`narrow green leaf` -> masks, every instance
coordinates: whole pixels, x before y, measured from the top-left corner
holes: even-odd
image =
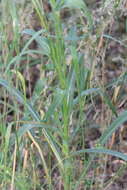
[[[103,34],[103,37],[109,39],[109,40],[113,40],[114,41],[127,48],[127,44],[126,46],[122,41],[123,40],[119,40],[107,34]]]
[[[56,108],[60,106],[62,103],[63,99],[65,95],[65,91],[60,89],[57,89],[55,96],[54,94],[54,99],[48,110],[45,115],[44,120],[46,120],[47,121],[52,115]]]
[[[26,51],[31,43],[32,43],[32,41],[36,39],[36,37],[40,35],[40,34],[44,32],[44,30],[39,30],[41,31],[36,32],[30,39],[26,44],[19,55],[15,56],[8,64],[5,71],[5,73],[6,75],[9,70],[10,72],[10,69],[11,65],[15,63],[16,66],[18,62],[19,65],[21,57],[21,56],[26,54]],[[24,32],[25,34],[25,31]],[[41,53],[42,55],[42,52]]]
[[[127,155],[119,152],[107,149],[99,148],[93,148],[89,149],[86,149],[74,152],[70,155],[75,156],[76,156],[83,153],[97,153],[106,154],[117,157],[118,158],[122,159],[126,161],[127,161]]]
[[[116,109],[112,102],[108,96],[105,92],[100,91],[100,93],[102,96],[105,102],[111,110],[116,117],[118,116]]]
[[[7,152],[9,144],[11,134],[11,130],[12,128],[13,122],[12,122],[8,125],[5,137],[5,151]]]
[[[9,92],[11,95],[16,96],[18,101],[23,104],[24,104],[24,97],[21,93],[21,92],[17,90],[13,87],[5,80],[0,78],[0,85],[4,86]],[[40,121],[38,113],[34,111],[33,107],[31,105],[27,99],[26,102],[26,106],[29,111],[31,115],[36,121]]]
[[[69,109],[71,110],[73,105],[73,100],[75,85],[75,75],[74,68],[71,73],[71,77],[70,75],[67,81],[69,81],[67,92],[67,104],[69,105]]]
[[[16,97],[20,103],[21,102],[23,105],[24,103],[24,98],[20,91],[17,90],[13,87],[5,80],[0,78],[0,85],[4,86],[7,89],[11,95],[16,96]],[[51,148],[57,159],[59,164],[60,164],[60,166],[63,170],[63,165],[61,157],[55,145],[50,136],[51,135],[47,133],[49,132],[44,128],[42,128],[42,130],[48,143],[49,143],[49,145]],[[29,100],[26,100],[26,104],[25,105],[28,110],[30,113],[33,119],[37,121],[41,121],[40,117],[39,117],[38,113],[36,113],[31,105],[28,101]]]
[[[81,97],[93,94],[94,93],[99,93],[100,91],[100,89],[98,88],[91,88],[82,92],[81,93]],[[76,97],[73,102],[74,105],[78,103],[79,99],[79,97]]]
[[[102,146],[103,145],[108,141],[111,136],[118,128],[119,126],[123,124],[123,122],[127,121],[127,111],[125,111],[120,115],[119,115],[117,119],[114,121],[112,123],[106,130],[102,136],[100,137],[99,142]]]
[[[22,32],[24,33],[32,36],[33,38],[35,36],[35,34],[36,36],[35,40],[43,51],[42,52],[43,55],[45,55],[49,56],[50,54],[50,48],[48,43],[46,39],[47,38],[41,37],[43,36],[38,35],[37,36],[36,33],[39,34],[33,30],[29,29],[26,29]]]
[[[49,125],[44,123],[28,123],[30,124],[25,124],[18,130],[17,135],[19,137],[21,137],[27,132],[34,128],[45,128],[46,130],[49,129],[51,131],[59,133],[59,129],[54,127],[54,126]]]
[[[71,8],[77,8],[75,9],[79,8],[80,9],[84,7],[84,3],[83,0],[65,0],[64,5],[65,6],[67,6]]]

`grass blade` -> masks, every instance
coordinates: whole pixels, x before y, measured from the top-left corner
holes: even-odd
[[[46,38],[42,37],[43,36],[37,35],[35,39],[35,40],[43,51],[42,52],[43,55],[45,55],[49,56],[50,54],[50,48],[47,41],[46,42]],[[37,33],[38,34],[38,32],[36,32],[33,30],[29,29],[25,29],[23,32],[24,34],[28,34],[28,35],[32,36],[32,39],[36,34]]]
[[[24,97],[21,93],[21,92],[17,90],[13,87],[5,80],[0,78],[0,85],[4,86],[9,92],[11,94],[14,96],[16,96],[18,101],[23,104],[24,104]],[[33,107],[31,105],[27,99],[26,101],[26,106],[30,113],[33,119],[37,120],[35,121],[40,121],[38,113],[34,111]]]
[[[70,155],[75,156],[76,156],[82,153],[99,153],[103,154],[101,153],[106,154],[117,157],[118,158],[122,159],[126,161],[127,161],[127,155],[116,151],[108,150],[110,149],[98,148],[93,148],[89,149],[86,149],[75,152]]]
[[[16,96],[19,102],[23,104],[24,104],[24,98],[20,91],[16,90],[14,87],[10,86],[10,84],[5,80],[0,78],[0,85],[4,86],[9,92],[12,95]],[[51,138],[46,129],[43,128],[42,130],[48,143],[49,143],[49,145],[51,148],[57,159],[59,164],[60,164],[60,166],[63,170],[63,165],[61,157],[57,150],[55,145]],[[26,107],[29,111],[33,119],[37,121],[40,121],[40,117],[39,117],[38,113],[35,112],[33,108],[28,101],[27,99],[26,102],[25,107],[26,105]]]
[[[108,141],[110,137],[118,128],[119,126],[123,124],[123,122],[127,121],[127,111],[125,111],[120,115],[119,116],[115,121],[112,122],[112,123],[107,129],[101,137],[100,136],[99,142],[102,146],[103,145]]]
[[[84,96],[91,95],[91,94],[100,92],[100,89],[98,88],[92,88],[88,89],[84,91],[82,91],[80,96],[83,97]],[[78,103],[79,101],[79,97],[76,97],[73,102],[74,104],[74,105]]]
[[[47,112],[46,113],[45,117],[44,118],[45,122],[46,121],[50,118],[48,117],[51,117],[56,108],[62,104],[63,99],[65,95],[65,91],[58,89],[57,90],[57,91],[55,95],[54,94],[54,99]]]
[[[101,94],[103,99],[104,99],[105,102],[108,106],[112,112],[117,118],[118,115],[116,109],[112,102],[106,93],[102,91],[100,91],[100,95]]]

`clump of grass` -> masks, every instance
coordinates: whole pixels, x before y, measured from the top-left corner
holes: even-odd
[[[122,73],[110,86],[113,90],[113,100],[108,96],[107,91],[110,85],[105,83],[104,77],[104,71],[105,65],[104,58],[109,39],[114,40],[124,45],[121,41],[115,39],[109,35],[105,35],[105,30],[114,16],[122,1],[114,2],[112,9],[109,15],[101,21],[101,27],[95,25],[95,21],[94,16],[83,0],[64,0],[60,1],[50,0],[51,10],[47,14],[44,2],[37,0],[33,0],[30,2],[23,2],[19,5],[15,0],[10,3],[6,0],[1,2],[3,9],[1,16],[1,42],[2,46],[1,51],[1,74],[0,83],[3,93],[0,97],[5,99],[1,102],[4,108],[2,110],[0,134],[1,133],[1,151],[0,175],[0,185],[2,189],[51,189],[64,188],[65,190],[90,189],[94,186],[98,189],[104,188],[104,181],[101,182],[101,188],[95,181],[97,176],[89,181],[88,174],[89,170],[96,172],[98,168],[95,163],[95,157],[98,157],[98,164],[102,165],[101,156],[96,156],[99,154],[111,155],[127,161],[127,156],[122,153],[108,149],[108,145],[112,138],[111,146],[114,142],[112,136],[118,128],[127,118],[127,113],[125,110],[120,116],[115,105],[120,91],[120,87],[126,80],[126,73]],[[109,123],[104,117],[102,121],[103,127],[102,134],[93,147],[86,148],[87,128],[89,118],[87,118],[89,111],[96,101],[96,97],[100,97],[103,103],[103,107],[110,113]],[[20,18],[18,14],[18,9],[22,9],[29,4],[40,24],[41,29],[37,31],[33,28],[24,27],[24,31],[20,31]],[[25,70],[30,69],[34,66],[39,69],[40,72],[33,91],[28,100],[27,96],[27,88]],[[102,81],[100,82],[96,76],[97,59],[102,48]],[[60,12],[70,11],[70,17],[68,17],[68,25],[63,20]],[[110,3],[108,0],[100,5],[100,11],[105,11]],[[8,110],[10,107],[13,111],[12,122],[8,121]],[[28,37],[27,42],[22,40],[26,34]],[[32,88],[32,82],[30,82],[30,88]],[[105,44],[102,43],[106,37]],[[41,164],[41,171],[38,169]],[[29,47],[33,43],[33,48]],[[5,9],[7,10],[5,15]],[[106,168],[106,159],[105,164]]]

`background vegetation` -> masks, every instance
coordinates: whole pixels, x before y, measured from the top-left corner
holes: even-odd
[[[127,84],[126,86],[127,74],[126,68],[127,60],[127,47],[126,43],[127,23],[127,4],[126,0],[57,0],[0,0],[0,113],[0,190],[7,190],[108,190],[126,189],[127,183],[127,170],[126,172],[127,150],[126,138],[127,130]]]

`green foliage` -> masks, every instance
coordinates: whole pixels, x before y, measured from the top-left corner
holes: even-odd
[[[108,14],[107,7],[112,4],[112,1],[107,0],[99,4],[100,10],[105,12],[99,12],[101,16],[98,22],[94,9],[90,9],[88,1],[80,0],[54,0],[44,1],[36,0],[19,2],[6,0],[1,2],[2,9],[0,17],[1,25],[0,39],[1,43],[0,50],[1,55],[0,64],[0,86],[1,90],[0,99],[0,110],[1,114],[0,119],[0,187],[3,189],[29,190],[46,189],[57,189],[59,184],[64,186],[64,190],[76,190],[85,187],[89,189],[96,183],[96,179],[88,179],[88,175],[89,170],[96,174],[97,167],[93,158],[97,157],[98,166],[101,163],[101,157],[103,154],[117,157],[117,158],[127,162],[127,155],[121,152],[108,149],[107,146],[111,142],[111,137],[127,120],[127,111],[125,110],[119,114],[119,105],[112,100],[112,95],[117,87],[120,89],[116,95],[119,103],[119,98],[124,97],[121,93],[122,85],[126,85],[127,75],[125,69],[117,78],[106,84],[103,78],[105,71],[105,56],[109,41],[119,44],[123,48],[127,47],[124,40],[120,40],[105,32],[109,30],[109,24],[116,16],[115,14],[120,5],[120,1],[113,1],[112,14]],[[101,117],[99,125],[99,129],[102,133],[95,143],[91,143],[90,135],[86,133],[96,125],[96,117]],[[106,108],[106,113],[111,113],[108,118],[100,116],[105,110],[98,110],[101,103]],[[102,71],[102,80],[101,82],[96,73],[100,68]],[[34,14],[37,23],[32,24],[32,17]],[[101,67],[97,61],[100,55],[102,59]],[[87,141],[94,145],[87,149]],[[102,101],[96,106],[97,98]],[[54,175],[59,179],[56,183]],[[29,10],[25,16],[27,9]],[[50,3],[50,8],[47,3]],[[123,64],[122,67],[127,67]],[[27,91],[29,92],[27,98]]]

